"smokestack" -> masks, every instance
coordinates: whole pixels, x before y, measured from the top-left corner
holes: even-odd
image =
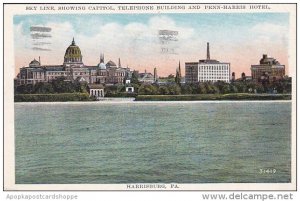
[[[121,67],[121,62],[119,57],[118,63],[118,67]]]
[[[41,66],[40,56],[39,57],[39,62]]]
[[[154,82],[157,82],[157,77],[158,79],[157,72],[157,68],[155,66],[154,71]]]
[[[179,60],[179,65],[178,70],[179,76],[181,79],[181,69],[180,62]]]
[[[207,42],[207,60],[210,60],[210,55],[209,42]]]

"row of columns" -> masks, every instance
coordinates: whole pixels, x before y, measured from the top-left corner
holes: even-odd
[[[100,97],[104,97],[104,90],[102,89],[90,89],[90,96]]]

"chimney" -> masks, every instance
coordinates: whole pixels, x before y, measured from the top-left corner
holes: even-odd
[[[119,57],[118,63],[118,67],[121,67],[121,62]]]
[[[40,56],[39,57],[39,62],[41,66]]]
[[[179,65],[178,70],[179,76],[181,79],[181,69],[180,62],[179,60]]]
[[[235,81],[235,72],[232,72],[232,81]]]
[[[209,42],[207,42],[207,60],[210,60],[210,55]]]
[[[154,82],[157,82],[157,68],[155,66],[154,71]]]

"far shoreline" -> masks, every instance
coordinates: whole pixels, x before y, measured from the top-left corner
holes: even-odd
[[[59,99],[47,98],[53,96],[65,96],[62,94],[56,94],[52,95],[48,94],[29,94],[15,95],[15,103],[22,103],[26,102],[33,103],[38,103],[42,102],[47,103],[70,103],[74,102],[83,103],[112,103],[145,102],[251,102],[256,101],[260,102],[269,101],[292,101],[292,94],[261,94],[239,93],[233,93],[231,94],[202,94],[180,95],[139,95],[135,97],[106,97],[95,100],[84,98],[86,99],[75,99],[69,98],[65,99],[57,98]],[[67,97],[73,97],[72,95]]]
[[[138,95],[135,100],[138,101],[226,101],[251,101],[255,100],[259,101],[268,100],[292,100],[292,95],[290,94],[262,94],[242,93],[231,93],[227,94],[203,94],[181,95]]]
[[[219,101],[215,100],[213,101],[99,101],[92,101],[94,102],[88,101],[79,101],[59,102],[15,102],[13,103],[17,105],[36,104],[41,104],[39,105],[46,104],[51,104],[56,105],[54,104],[71,105],[78,105],[83,104],[88,105],[107,104],[184,104],[203,103],[290,103],[293,101],[291,100],[245,100],[241,101],[237,100],[229,100],[231,101],[223,100]]]

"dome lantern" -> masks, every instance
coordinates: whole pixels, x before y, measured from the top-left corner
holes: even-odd
[[[72,45],[75,46],[75,44],[76,46],[75,41],[73,36]]]

